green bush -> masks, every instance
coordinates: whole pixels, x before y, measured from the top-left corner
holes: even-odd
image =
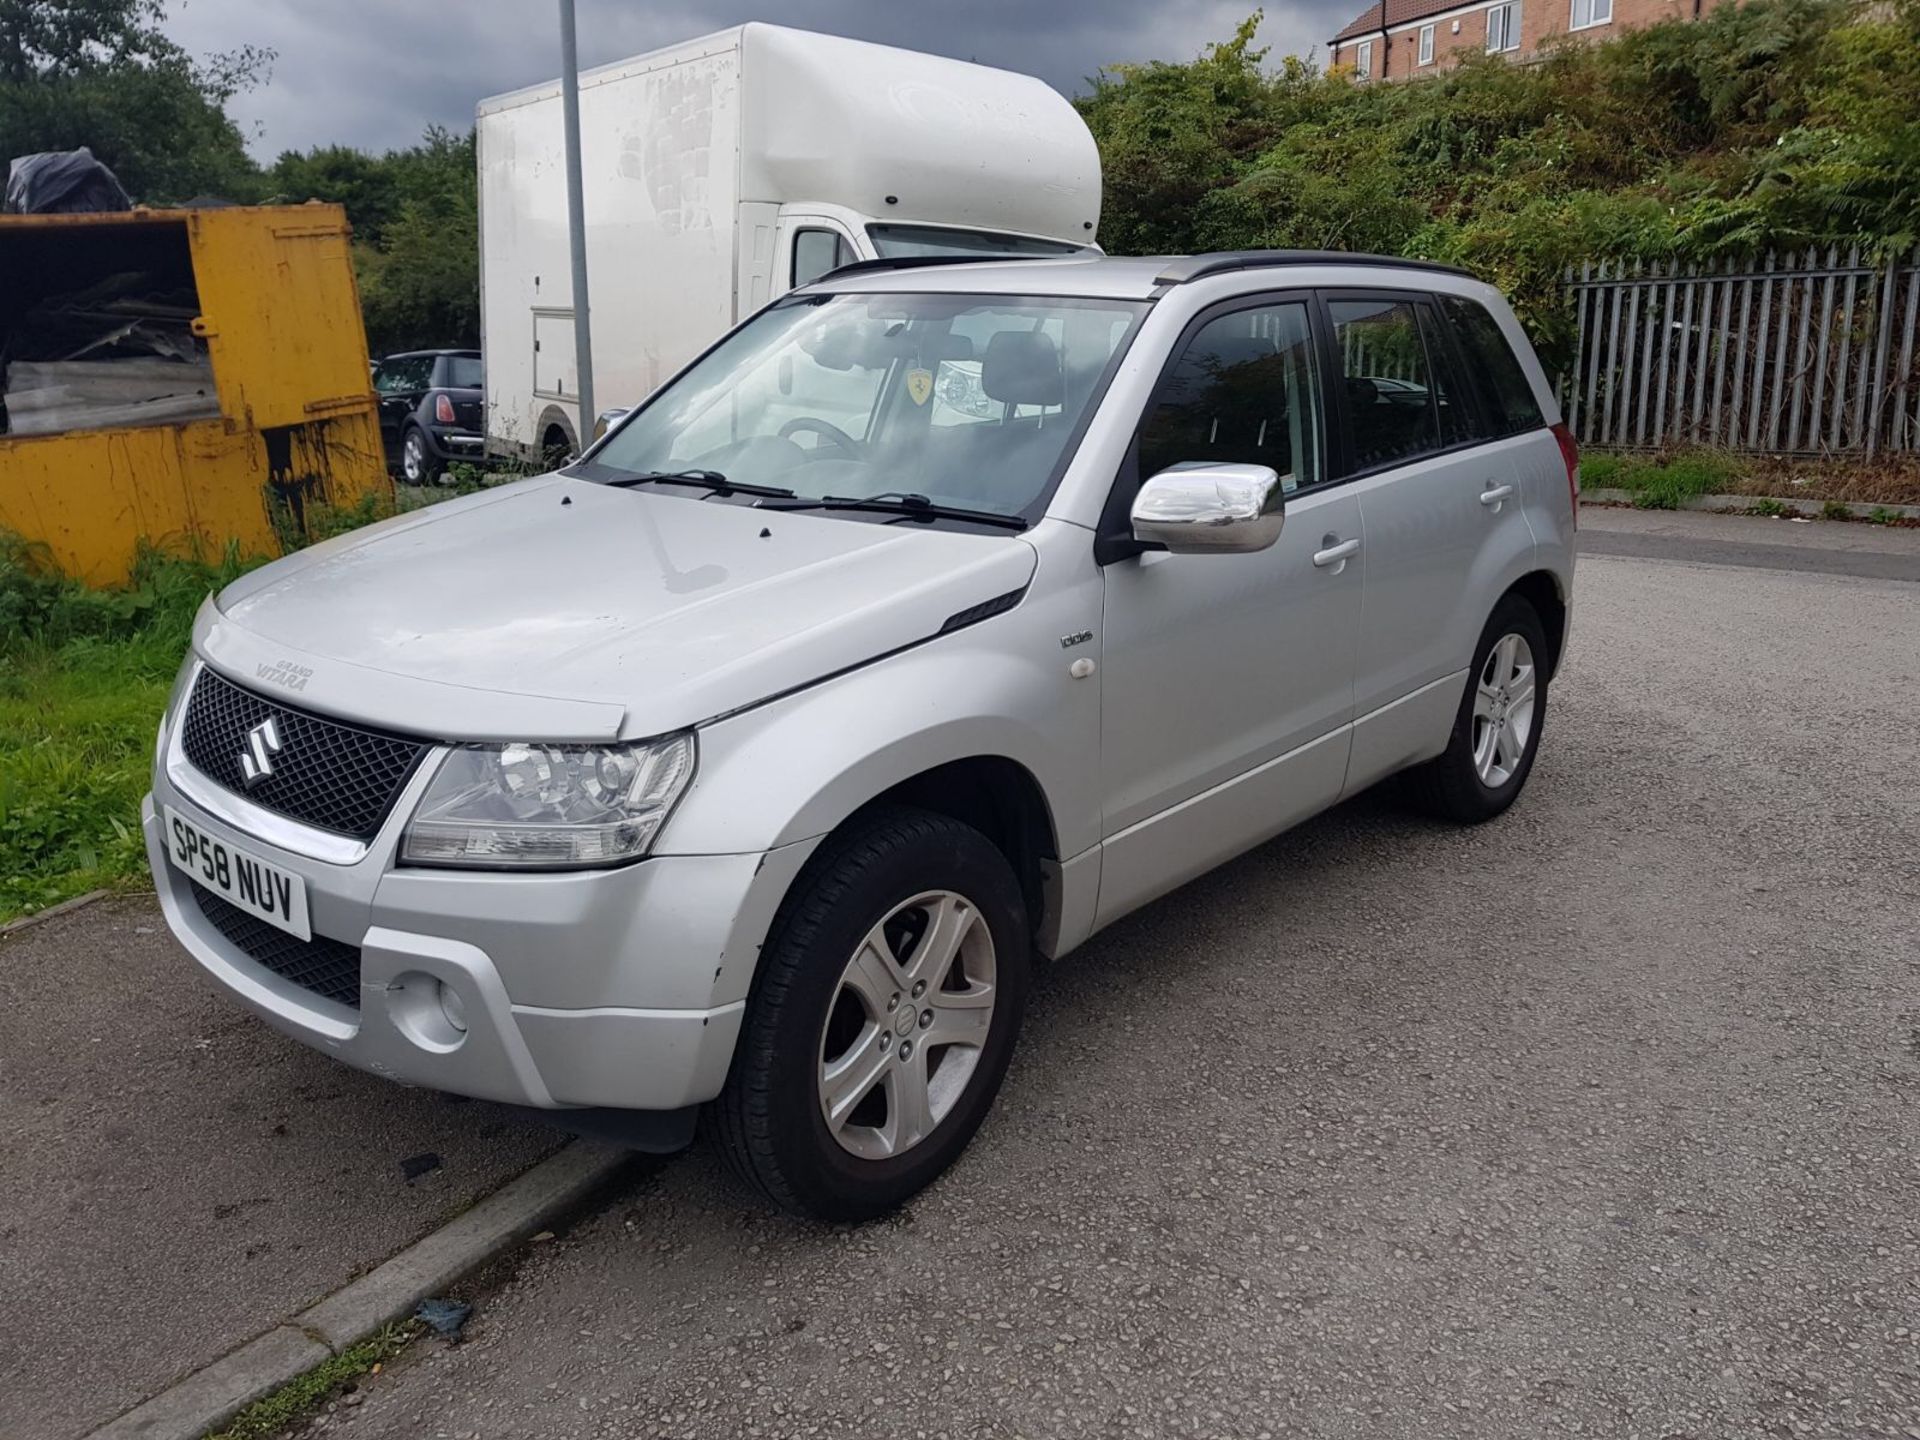
[[[1116,253],[1161,253],[1239,247],[1306,247],[1408,254],[1463,265],[1509,293],[1552,368],[1568,355],[1573,339],[1559,284],[1566,268],[1603,255],[1641,261],[1713,260],[1769,248],[1858,244],[1877,256],[1906,250],[1920,238],[1920,0],[1749,0],[1694,21],[1667,22],[1598,44],[1570,38],[1534,65],[1469,52],[1457,67],[1416,83],[1358,84],[1344,67],[1325,73],[1291,57],[1269,72],[1252,40],[1259,15],[1194,61],[1109,68],[1079,104],[1100,146],[1106,180],[1101,242]]]

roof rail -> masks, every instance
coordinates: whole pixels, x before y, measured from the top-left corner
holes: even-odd
[[[1060,257],[1010,253],[986,253],[969,255],[905,256],[883,257],[853,261],[822,274],[809,284],[853,274],[880,272],[902,269],[999,261],[1033,260]]]
[[[1302,265],[1353,264],[1411,269],[1473,277],[1470,272],[1455,266],[1412,258],[1336,251],[1268,249],[1219,252],[1172,258],[1156,277],[1156,283],[1163,285],[1185,284],[1212,275],[1248,269]]]

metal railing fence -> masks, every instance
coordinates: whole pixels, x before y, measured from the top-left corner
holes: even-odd
[[[1764,453],[1800,455],[1920,450],[1920,378],[1916,372],[1916,329],[1920,322],[1920,250],[1880,264],[1835,248],[1710,265],[1587,263],[1564,277],[1578,324],[1574,365],[1561,381],[1567,421],[1584,444],[1624,448],[1693,444]]]

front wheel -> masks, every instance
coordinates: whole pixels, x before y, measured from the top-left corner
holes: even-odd
[[[1547,712],[1547,645],[1544,630],[1534,606],[1517,595],[1506,595],[1495,608],[1476,648],[1473,664],[1446,752],[1412,772],[1413,791],[1425,808],[1440,817],[1462,823],[1479,823],[1499,815],[1512,804],[1525,784],[1537,754]]]
[[[737,1173],[785,1210],[828,1220],[862,1220],[891,1209],[932,1181],[956,1159],[984,1118],[1005,1075],[1023,1013],[1029,975],[1027,918],[1020,888],[1002,854],[980,832],[947,817],[914,809],[879,811],[830,841],[802,877],[775,923],[726,1087],[714,1107],[720,1143]]]

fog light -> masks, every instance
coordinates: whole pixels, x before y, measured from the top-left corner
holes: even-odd
[[[437,1053],[449,1053],[464,1044],[467,1037],[467,1022],[463,997],[454,987],[429,974],[418,971],[408,971],[394,978],[388,986],[388,1011],[396,1028],[418,1047]]]

